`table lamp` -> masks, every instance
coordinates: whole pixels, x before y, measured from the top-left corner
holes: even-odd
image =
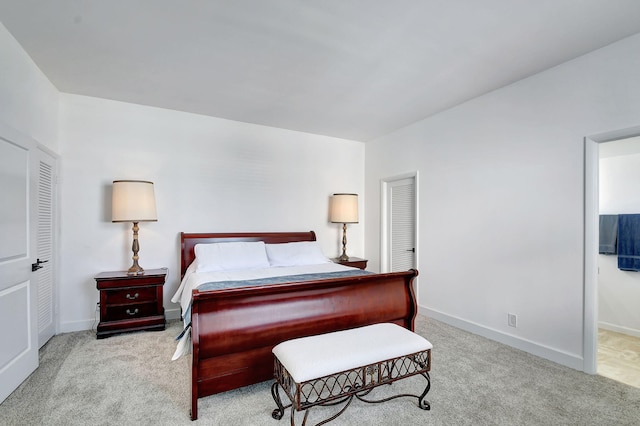
[[[112,207],[112,222],[133,222],[133,242],[132,246],[133,256],[133,264],[128,270],[128,274],[133,275],[144,274],[144,269],[138,265],[138,255],[139,247],[138,236],[138,222],[151,221],[157,221],[157,216],[153,182],[133,180],[117,180],[113,182]]]
[[[342,254],[338,259],[341,261],[348,261],[349,257],[346,253],[347,238],[346,237],[347,223],[358,223],[358,195],[349,193],[336,193],[331,197],[330,208],[330,221],[333,223],[343,223]]]

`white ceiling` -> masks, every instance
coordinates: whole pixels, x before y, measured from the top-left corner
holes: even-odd
[[[460,103],[636,33],[640,32],[640,1],[636,0],[294,0],[108,0],[0,0],[0,20],[60,91],[203,114],[228,119],[357,140],[368,141]]]

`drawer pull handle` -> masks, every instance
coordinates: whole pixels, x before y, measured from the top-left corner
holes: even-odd
[[[132,313],[129,308],[128,310],[127,308],[126,313],[131,316],[132,316],[136,315],[139,311],[139,310],[137,307]]]
[[[134,296],[131,296],[128,292],[126,295],[126,298],[130,300],[134,300],[138,298],[139,297],[139,293],[135,293]]]

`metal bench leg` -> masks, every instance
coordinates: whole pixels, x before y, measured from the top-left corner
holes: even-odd
[[[272,396],[278,408],[274,409],[272,413],[272,418],[279,420],[284,416],[284,410],[292,406],[290,404],[286,406],[282,404],[278,389],[279,384],[277,381],[272,384],[271,390]]]
[[[427,385],[424,391],[420,396],[418,399],[418,405],[421,409],[426,410],[430,410],[430,405],[429,401],[424,400],[425,396],[426,396],[430,389],[430,376],[428,372],[423,373],[425,374],[421,374],[426,378],[427,382]]]

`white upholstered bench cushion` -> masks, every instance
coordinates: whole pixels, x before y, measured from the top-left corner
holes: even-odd
[[[396,324],[390,323],[381,323],[368,326],[295,339],[283,342],[273,348],[274,354],[296,382],[300,383],[336,373],[427,350],[432,349],[432,344],[424,338]]]

